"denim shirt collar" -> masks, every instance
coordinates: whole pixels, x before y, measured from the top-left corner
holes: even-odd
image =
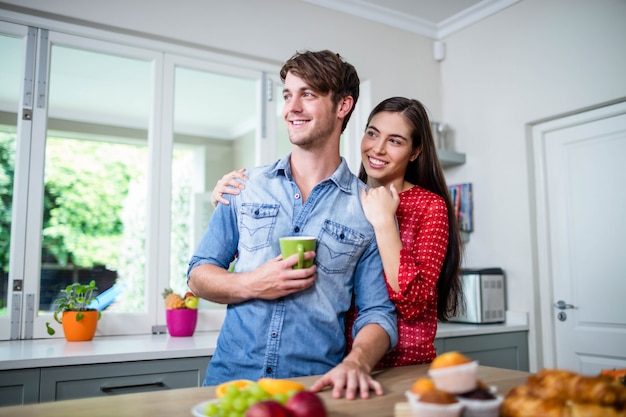
[[[341,156],[341,163],[334,173],[328,178],[322,181],[321,183],[328,181],[332,182],[342,191],[349,194],[351,193],[351,186],[352,174],[345,159]],[[282,175],[286,176],[289,180],[293,180],[293,178],[290,161],[291,155],[290,152],[287,156],[268,166],[265,173],[268,177]]]

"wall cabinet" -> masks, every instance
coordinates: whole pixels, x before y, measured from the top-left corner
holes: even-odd
[[[450,337],[435,340],[435,346],[438,354],[450,351],[457,351],[462,353],[473,359],[478,360],[480,365],[490,366],[525,371],[529,371],[529,361],[527,331],[514,332],[498,333],[468,336]]]
[[[210,357],[152,360],[104,364],[80,365],[5,371],[0,371],[0,406],[12,405],[93,397],[201,386]]]

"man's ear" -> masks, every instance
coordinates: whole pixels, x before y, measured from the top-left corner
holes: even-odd
[[[354,100],[352,96],[346,96],[339,101],[338,105],[337,114],[339,118],[344,119],[347,115],[352,109],[354,105]]]

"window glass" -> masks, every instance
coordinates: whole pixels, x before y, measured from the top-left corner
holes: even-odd
[[[20,76],[21,72],[23,39],[0,35],[0,51],[2,51],[2,65],[0,65],[0,316],[8,316],[7,310],[11,232],[13,209],[13,194],[15,163],[17,123],[17,113],[19,98]]]
[[[112,312],[134,313],[146,311],[145,282],[148,176],[148,128],[151,94],[151,66],[149,62],[57,45],[53,45],[51,51],[48,115],[48,130],[45,149],[44,194],[40,295],[39,312],[50,311],[61,289],[73,282],[86,283],[95,280],[100,293],[100,301],[95,307]]]
[[[170,286],[176,292],[182,294],[187,291],[186,276],[189,260],[204,233],[213,210],[210,200],[210,195],[216,181],[226,173],[239,167],[254,167],[256,130],[258,124],[257,95],[257,80],[238,76],[220,74],[203,70],[178,67],[175,73],[174,124],[174,141],[172,165],[172,188],[170,262]],[[224,306],[203,301],[199,304],[201,309],[223,309]]]
[[[292,151],[292,145],[290,141],[286,125],[282,115],[283,106],[284,106],[283,92],[284,86],[282,82],[276,84],[276,91],[275,95],[276,99],[276,128],[277,136],[276,140],[277,158],[282,158]]]
[[[51,318],[59,292],[71,283],[96,281],[100,301],[92,306],[104,311],[95,336],[145,334],[164,322],[163,287],[169,286],[178,292],[185,293],[187,265],[209,222],[213,210],[209,197],[216,181],[234,168],[255,167],[261,142],[260,126],[272,126],[273,106],[268,118],[259,97],[265,73],[253,69],[254,63],[232,65],[201,58],[176,56],[150,49],[11,24],[8,32],[0,21],[0,49],[4,55],[0,73],[0,338],[50,338],[43,323],[49,322],[62,338],[61,326]],[[198,330],[219,330],[226,306],[202,301]],[[33,98],[24,108],[32,110],[32,119],[18,119],[21,96]],[[23,286],[15,292],[9,285],[9,273],[22,280]],[[21,88],[25,79],[33,81],[31,88]],[[273,144],[262,148],[273,154]],[[29,67],[29,77],[21,73]]]

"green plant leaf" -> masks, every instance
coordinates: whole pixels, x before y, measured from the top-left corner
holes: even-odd
[[[85,285],[80,283],[74,283],[61,290],[62,296],[55,301],[56,310],[53,314],[53,317],[58,323],[62,323],[62,313],[66,311],[76,311],[76,321],[80,321],[84,316],[83,312],[89,310],[88,305],[97,297],[93,294],[97,289],[95,280],[91,280],[89,284]],[[50,332],[51,328],[47,326],[48,332],[50,335],[55,334]],[[98,321],[100,318],[102,312],[98,311]]]

